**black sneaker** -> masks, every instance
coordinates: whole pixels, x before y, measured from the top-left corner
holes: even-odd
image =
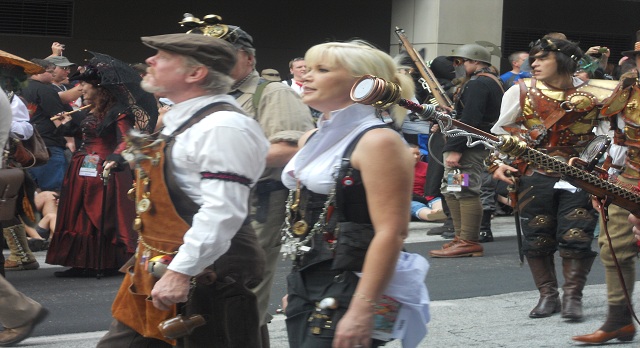
[[[454,231],[453,223],[451,218],[449,217],[444,223],[442,226],[429,229],[426,234],[429,235],[441,235],[444,233],[450,232],[453,233]]]
[[[452,229],[451,231],[447,231],[441,234],[441,237],[445,239],[453,239],[455,236],[455,231]]]
[[[486,230],[484,231],[480,231],[479,236],[479,243],[483,243],[492,242],[494,241],[494,238],[491,230]]]

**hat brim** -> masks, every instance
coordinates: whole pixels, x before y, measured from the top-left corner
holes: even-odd
[[[39,74],[44,72],[46,70],[41,66],[31,62],[22,58],[1,50],[0,51],[0,64],[13,65],[18,66],[23,68],[25,73],[29,75]]]

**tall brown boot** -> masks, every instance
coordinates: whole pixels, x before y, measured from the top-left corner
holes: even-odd
[[[607,319],[603,326],[592,334],[576,336],[572,337],[573,340],[592,344],[601,344],[613,339],[617,339],[621,341],[630,341],[634,338],[636,331],[632,318],[631,312],[626,304],[620,305],[615,305],[609,304]]]
[[[25,230],[23,224],[18,224],[7,228],[3,228],[3,234],[10,250],[10,254],[8,258],[4,263],[5,271],[24,270],[34,270],[39,268],[39,264],[29,248]]]
[[[535,283],[540,293],[540,298],[538,303],[529,314],[529,318],[542,318],[551,316],[552,314],[560,312],[561,308],[561,304],[559,298],[558,285],[554,263],[554,254],[538,257],[531,257],[527,256],[527,260]]]
[[[563,272],[565,280],[563,287],[562,312],[562,318],[573,320],[580,320],[583,318],[582,303],[582,292],[592,265],[596,256],[590,256],[588,257],[579,259],[569,258],[563,258]]]

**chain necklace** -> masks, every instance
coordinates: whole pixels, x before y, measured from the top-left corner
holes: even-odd
[[[311,247],[308,245],[314,236],[321,232],[327,223],[326,218],[329,208],[333,204],[335,200],[336,185],[335,182],[324,204],[323,210],[320,215],[317,221],[313,226],[310,232],[306,235],[304,239],[300,236],[296,235],[292,228],[292,210],[296,210],[300,209],[299,205],[300,197],[300,182],[298,182],[296,190],[290,190],[285,208],[285,222],[282,231],[283,259],[290,255],[291,260],[294,260],[298,257],[311,250]]]

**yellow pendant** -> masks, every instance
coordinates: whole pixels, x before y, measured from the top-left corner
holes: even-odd
[[[301,236],[305,235],[308,227],[308,224],[303,220],[299,220],[293,224],[292,229],[293,233],[297,236]]]
[[[142,228],[142,219],[138,216],[136,216],[133,223],[133,227],[134,231],[139,232],[137,233],[141,232]]]

